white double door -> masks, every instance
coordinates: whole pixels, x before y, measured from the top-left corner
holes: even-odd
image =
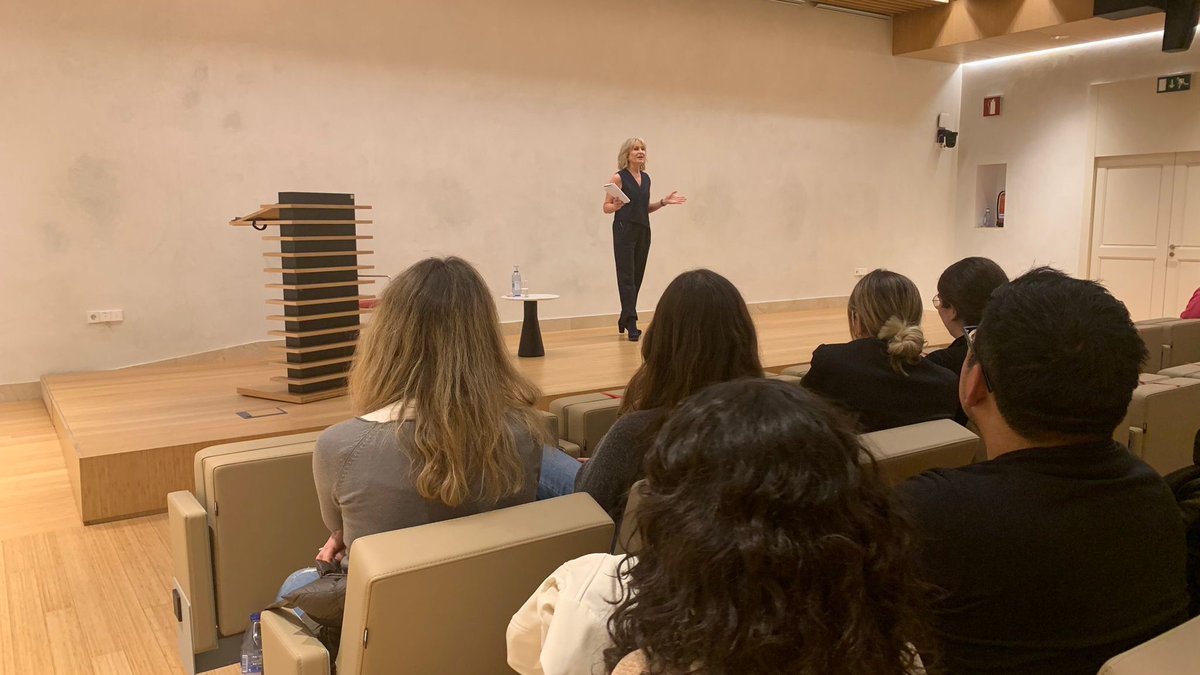
[[[1126,304],[1134,320],[1179,315],[1200,283],[1200,152],[1096,159],[1090,276],[1097,279]]]

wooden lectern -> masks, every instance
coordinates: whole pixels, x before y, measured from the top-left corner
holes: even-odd
[[[242,395],[301,404],[343,395],[346,391],[346,379],[360,328],[360,316],[371,310],[360,308],[360,301],[374,297],[359,293],[362,286],[373,283],[371,279],[359,279],[359,272],[374,266],[358,264],[358,256],[373,253],[358,249],[359,242],[373,237],[357,234],[356,226],[373,223],[369,220],[355,220],[355,211],[372,207],[354,204],[354,194],[279,192],[277,203],[265,205],[251,214],[231,221],[231,225],[261,230],[278,226],[278,236],[264,235],[263,241],[280,242],[279,251],[263,254],[273,262],[264,272],[283,275],[281,283],[268,283],[265,287],[282,290],[282,298],[268,300],[269,304],[282,306],[282,314],[268,316],[269,320],[282,322],[284,330],[270,330],[268,335],[284,338],[283,360],[271,362],[285,366],[288,375],[270,378],[277,383],[237,388]]]

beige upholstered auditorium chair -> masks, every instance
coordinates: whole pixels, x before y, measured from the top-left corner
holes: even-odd
[[[1163,378],[1139,385],[1135,390],[1125,418],[1114,432],[1114,439],[1124,444],[1137,456],[1163,475],[1193,464],[1193,444],[1200,426],[1200,378]]]
[[[863,434],[861,438],[877,459],[884,476],[893,485],[932,468],[954,468],[969,465],[974,461],[981,442],[977,435],[951,420],[936,420]]]
[[[312,474],[312,455],[319,432],[311,432],[215,446],[199,451],[194,460],[195,490],[170,493],[167,497],[173,572],[173,590],[181,664],[188,675],[236,662],[240,655],[240,639],[248,624],[248,616],[272,603],[283,581],[295,570],[312,565],[316,550],[330,535],[322,520]],[[556,436],[557,425],[553,416],[545,413],[552,437]]]
[[[617,413],[624,390],[615,390],[563,397],[550,402],[550,413],[558,418],[559,447],[574,457],[590,457],[601,440],[617,419]]]
[[[1185,320],[1179,319],[1166,324],[1166,350],[1163,356],[1163,368],[1170,368],[1200,361],[1200,319]]]
[[[487,675],[513,672],[507,666],[505,631],[513,613],[560,564],[580,556],[609,550],[614,523],[589,495],[581,493],[466,517],[364,537],[354,541],[338,663],[339,675],[422,675],[433,673]],[[327,652],[291,611],[274,610],[263,614],[264,670],[271,675],[327,675],[330,671]]]
[[[1200,617],[1197,617],[1163,634],[1108,660],[1101,669],[1099,675],[1194,675],[1200,671]]]
[[[962,467],[972,463],[981,442],[977,435],[950,420],[938,420],[864,434],[860,437],[876,458],[886,480],[892,485],[930,469]],[[644,478],[633,485],[628,496],[623,519],[619,527],[616,548],[617,553],[635,554],[640,547],[640,537],[636,530],[634,517],[639,507],[645,483]]]
[[[239,658],[241,635],[249,625],[248,616],[273,602],[283,580],[293,571],[312,564],[315,551],[330,535],[321,519],[312,474],[312,454],[318,432],[312,432],[222,445],[201,450],[194,459],[195,492],[181,491],[167,495],[169,531],[173,573],[173,590],[181,664],[188,675],[236,662]]]
[[[1200,361],[1200,320],[1194,319],[1159,318],[1136,322],[1135,326],[1145,343],[1150,356],[1143,368],[1144,372],[1156,373],[1164,369]]]
[[[1183,377],[1200,378],[1200,363],[1190,363],[1184,365],[1176,366],[1162,370],[1158,374],[1163,379],[1177,377]]]
[[[1168,341],[1167,334],[1167,324],[1174,320],[1169,318],[1160,318],[1136,322],[1135,326],[1147,349],[1149,355],[1147,361],[1143,363],[1141,371],[1147,373],[1156,373],[1163,368],[1163,353]]]

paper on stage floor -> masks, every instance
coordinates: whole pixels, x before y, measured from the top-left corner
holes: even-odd
[[[622,190],[612,183],[604,184],[604,188],[608,195],[620,201],[624,204],[627,204],[632,200],[624,194]]]

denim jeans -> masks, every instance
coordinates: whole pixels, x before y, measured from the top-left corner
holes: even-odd
[[[540,500],[572,494],[574,490],[575,478],[582,464],[557,448],[545,446],[543,450],[541,469],[536,498]]]

